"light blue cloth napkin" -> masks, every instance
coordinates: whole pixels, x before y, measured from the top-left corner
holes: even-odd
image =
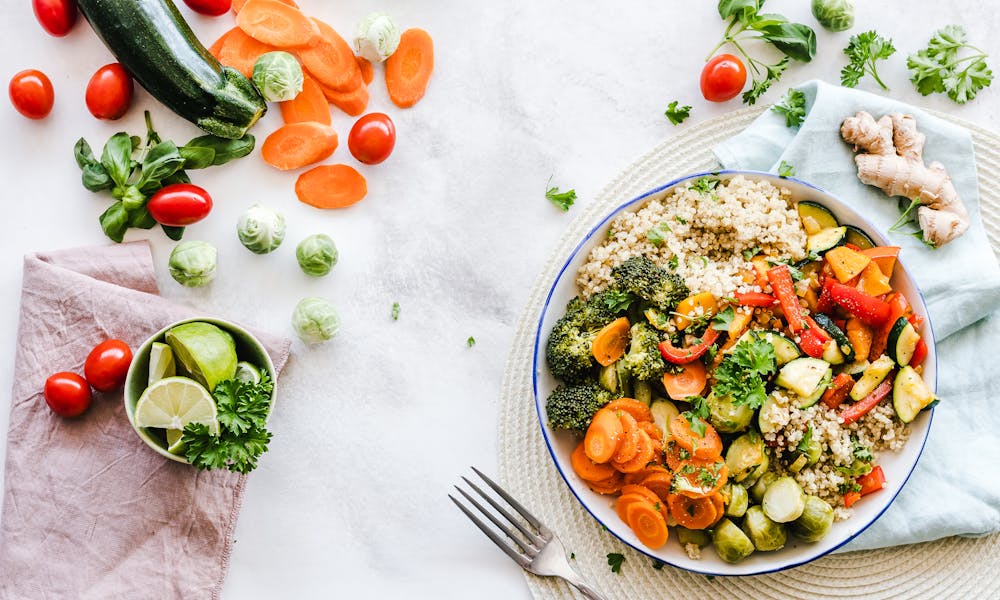
[[[970,132],[899,101],[814,80],[799,87],[806,97],[807,116],[799,128],[787,128],[784,116],[768,109],[745,130],[712,150],[724,168],[775,171],[782,160],[794,167],[796,176],[828,191],[864,215],[884,234],[900,216],[896,199],[888,199],[881,190],[859,182],[851,148],[838,133],[843,119],[863,109],[877,118],[894,111],[915,115],[918,129],[926,134],[925,162],[942,161],[971,216],[971,227],[965,234],[939,249],[926,248],[920,241],[903,233],[887,233],[890,243],[901,246],[901,259],[923,292],[937,341],[939,403],[926,446],[910,480],[883,516],[842,550],[859,550],[926,541],[953,535],[977,536],[1000,530],[1000,343],[1000,269],[987,239],[979,211],[978,184]]]

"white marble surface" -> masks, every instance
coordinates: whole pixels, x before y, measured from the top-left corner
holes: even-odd
[[[677,131],[662,115],[671,99],[695,106],[687,126],[740,107],[738,100],[711,106],[698,93],[699,68],[723,30],[713,2],[448,2],[363,1],[348,3],[300,0],[301,6],[346,33],[370,10],[388,10],[402,27],[421,26],[433,34],[436,44],[436,70],[426,99],[409,111],[391,106],[378,72],[369,109],[390,112],[400,133],[396,151],[383,165],[362,168],[371,190],[366,201],[346,211],[323,213],[297,203],[293,191],[294,174],[274,172],[255,155],[223,168],[193,174],[217,199],[213,215],[189,230],[188,239],[207,239],[220,247],[220,276],[208,289],[187,290],[171,281],[165,267],[171,243],[158,233],[129,234],[152,239],[163,295],[291,336],[289,314],[300,296],[325,295],[338,304],[345,324],[337,340],[320,347],[296,346],[281,383],[282,397],[272,422],[275,436],[271,451],[249,482],[223,597],[527,598],[529,594],[518,570],[457,512],[445,496],[469,463],[496,472],[497,395],[514,327],[536,273],[573,215],[634,158]],[[11,387],[22,255],[34,250],[105,243],[96,219],[109,202],[82,189],[70,148],[81,134],[97,146],[119,129],[140,133],[142,108],[150,108],[163,137],[184,140],[199,133],[140,92],[136,107],[120,123],[97,122],[86,111],[82,95],[90,74],[111,58],[83,21],[64,39],[49,38],[37,25],[26,1],[7,0],[0,9],[0,72],[5,78],[29,66],[47,71],[56,88],[56,109],[46,121],[29,123],[4,103],[0,110],[6,218],[0,258],[0,340],[0,390]],[[970,0],[859,2],[856,31],[873,27],[895,40],[900,52],[879,69],[896,96],[1000,130],[999,83],[964,107],[942,98],[920,98],[906,78],[904,55],[922,46],[937,26],[960,22],[1000,68],[1000,15],[987,3]],[[820,51],[811,65],[795,64],[763,102],[774,102],[788,84],[815,78],[837,81],[849,33],[829,34],[816,26],[804,0],[771,0],[767,8],[817,27]],[[234,231],[237,215],[255,201],[283,211],[290,225],[286,244],[272,256],[253,256],[239,245]],[[341,251],[340,263],[328,278],[313,281],[299,272],[293,257],[297,240],[319,230],[332,234]],[[563,215],[542,196],[550,175],[553,183],[579,192],[578,207]],[[214,40],[233,20],[189,17],[203,40]],[[338,113],[334,121],[343,142],[333,159],[353,164],[345,143],[352,119]],[[6,435],[9,399],[0,400],[0,443]],[[254,132],[262,137],[278,125],[276,109]],[[394,300],[403,306],[398,323],[388,317]]]

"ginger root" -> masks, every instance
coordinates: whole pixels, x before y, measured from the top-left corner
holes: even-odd
[[[880,188],[891,197],[900,196],[922,203],[916,213],[924,241],[938,247],[963,234],[969,228],[969,216],[943,165],[937,161],[925,166],[922,156],[926,136],[917,130],[913,116],[896,113],[883,116],[877,122],[868,112],[860,111],[853,117],[845,119],[841,127],[841,134],[844,140],[854,146],[854,151],[865,150],[855,156],[859,179],[865,184]]]

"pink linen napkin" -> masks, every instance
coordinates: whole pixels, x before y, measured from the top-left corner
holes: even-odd
[[[0,515],[0,597],[5,599],[218,598],[226,574],[246,477],[225,471],[199,472],[195,468],[168,460],[149,449],[132,430],[124,411],[122,392],[95,395],[91,408],[81,417],[66,420],[50,412],[41,393],[46,376],[65,369],[82,374],[83,362],[92,347],[107,338],[120,338],[136,349],[148,336],[173,321],[199,315],[195,309],[171,303],[159,297],[148,243],[136,243],[41,253],[25,257],[20,317],[8,437],[3,503]],[[280,372],[289,356],[289,339],[258,334]]]

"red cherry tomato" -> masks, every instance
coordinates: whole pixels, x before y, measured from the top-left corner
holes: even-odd
[[[85,98],[87,107],[93,116],[99,119],[115,120],[123,116],[131,106],[133,95],[134,87],[132,78],[120,63],[111,63],[98,69],[91,78],[86,89]]]
[[[219,16],[229,11],[232,5],[232,0],[184,0],[185,4],[194,11],[201,14],[211,16]]]
[[[383,162],[391,153],[394,147],[396,136],[394,123],[389,116],[383,113],[370,113],[360,118],[354,125],[349,133],[348,146],[352,155],[360,162],[372,165]]]
[[[148,201],[146,207],[152,217],[159,223],[163,225],[180,227],[190,225],[199,221],[206,217],[212,209],[213,203],[211,196],[203,188],[190,184],[180,183],[166,186],[157,191]]]
[[[9,84],[9,96],[15,109],[24,116],[31,119],[42,119],[50,113],[54,103],[54,91],[50,80],[43,72],[33,69],[28,69],[14,75]]]
[[[43,394],[47,404],[54,413],[64,417],[74,417],[80,415],[88,409],[92,399],[90,386],[84,378],[75,373],[69,372],[60,372],[51,376],[46,380]]]
[[[703,97],[707,100],[715,102],[727,101],[740,93],[745,85],[747,77],[746,69],[742,61],[736,56],[729,54],[721,54],[708,61],[702,71],[700,82]]]
[[[133,356],[129,346],[121,340],[115,339],[109,339],[95,346],[86,359],[84,370],[85,378],[94,389],[104,392],[113,391],[123,386],[126,378],[127,372]]]
[[[52,36],[61,37],[66,35],[73,27],[77,18],[77,5],[76,0],[32,0],[35,16],[44,29]]]

